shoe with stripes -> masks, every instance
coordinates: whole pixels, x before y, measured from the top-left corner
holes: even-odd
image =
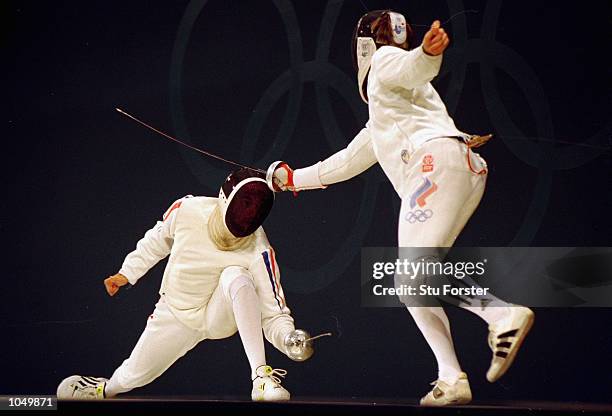
[[[252,396],[252,401],[286,401],[290,399],[290,394],[286,389],[281,386],[281,379],[278,377],[285,377],[287,371],[282,369],[275,369],[266,365],[257,367],[256,372],[256,376],[253,381]]]
[[[534,315],[533,311],[526,307],[520,306],[511,306],[508,316],[496,323],[489,325],[489,333],[488,342],[493,354],[491,364],[486,376],[489,382],[494,382],[500,378],[508,369],[513,362],[519,349],[532,326],[534,321]]]
[[[104,389],[109,379],[74,375],[63,380],[58,387],[57,392],[57,398],[60,400],[98,400],[106,398],[105,397]]]

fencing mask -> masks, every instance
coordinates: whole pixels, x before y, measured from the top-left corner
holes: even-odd
[[[353,62],[357,71],[358,85],[360,95],[364,102],[368,103],[367,90],[367,80],[370,68],[372,57],[378,47],[385,45],[391,45],[400,46],[410,42],[412,30],[406,19],[402,14],[387,10],[375,10],[367,13],[360,18],[355,29],[353,36]]]
[[[271,210],[274,200],[274,194],[268,186],[264,174],[245,168],[241,168],[231,173],[226,179],[219,192],[219,202],[224,223],[233,236],[240,238],[248,236],[261,226]]]

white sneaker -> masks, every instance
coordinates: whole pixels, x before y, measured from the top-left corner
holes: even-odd
[[[488,342],[493,354],[491,364],[486,376],[489,382],[494,382],[500,378],[508,369],[513,362],[518,351],[534,322],[534,313],[529,308],[521,306],[509,306],[509,315],[496,323],[489,325],[489,331]]]
[[[280,377],[284,378],[288,371],[281,369],[274,369],[269,366],[265,365],[257,368],[256,371],[256,377],[253,381],[252,398],[253,401],[286,401],[290,399],[290,393],[280,385],[281,381]]]
[[[57,391],[57,398],[60,400],[97,400],[104,399],[105,395],[104,391],[106,383],[109,379],[92,377],[73,375],[63,380],[59,385]]]
[[[454,384],[449,384],[441,380],[437,380],[431,383],[431,384],[435,386],[429,393],[420,400],[420,405],[425,406],[436,406],[436,407],[468,404],[472,399],[471,391],[468,379],[466,374],[461,372],[458,379]]]

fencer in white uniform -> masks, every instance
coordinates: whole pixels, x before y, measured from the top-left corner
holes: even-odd
[[[114,295],[120,287],[128,283],[134,285],[159,261],[169,256],[159,293],[160,297],[142,335],[130,355],[115,371],[109,380],[97,377],[71,376],[62,381],[57,392],[59,399],[98,399],[117,395],[152,382],[202,340],[227,338],[239,332],[251,368],[252,400],[289,400],[289,392],[281,386],[280,378],[285,376],[286,370],[272,368],[266,364],[263,335],[281,352],[300,362],[310,356],[289,340],[305,335],[304,331],[296,330],[280,281],[280,272],[274,251],[261,225],[271,209],[274,196],[259,173],[241,169],[231,174],[224,183],[218,198],[186,196],[174,202],[155,226],[138,242],[135,250],[127,255],[119,272],[104,281],[110,295]]]
[[[449,42],[448,36],[436,20],[418,47],[409,50],[413,41],[412,30],[402,14],[386,10],[368,12],[358,22],[354,37],[354,53],[360,96],[368,104],[369,120],[366,125],[346,147],[326,159],[306,168],[293,170],[285,163],[278,162],[271,167],[276,185],[283,190],[297,191],[323,188],[356,176],[378,162],[402,201],[398,224],[398,247],[451,247],[482,198],[487,175],[487,165],[483,158],[470,149],[487,141],[490,136],[471,136],[457,129],[442,100],[430,82],[438,74],[442,61],[442,55]],[[401,297],[434,352],[438,365],[438,379],[434,389],[421,399],[421,404],[437,406],[468,403],[472,398],[466,374],[462,371],[455,354],[448,319],[442,307],[413,306]],[[533,321],[533,312],[527,308],[511,305],[491,296],[488,308],[476,303],[461,305],[479,315],[489,324],[489,341],[494,357],[486,377],[492,382],[501,377],[511,364]]]

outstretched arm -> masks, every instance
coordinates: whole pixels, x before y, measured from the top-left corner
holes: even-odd
[[[377,162],[373,148],[369,131],[366,125],[346,147],[324,160],[308,167],[293,171],[286,165],[279,167],[275,172],[275,182],[281,189],[295,191],[324,188],[328,185],[347,180],[362,173]]]
[[[142,239],[138,241],[136,249],[127,255],[119,272],[104,281],[107,292],[112,296],[118,291],[120,287],[129,283],[133,285],[151,268],[170,253],[174,237],[174,232],[176,223],[176,219],[179,214],[179,210],[183,199],[181,198],[173,203],[163,216],[162,221],[158,221],[151,229],[147,231]]]

